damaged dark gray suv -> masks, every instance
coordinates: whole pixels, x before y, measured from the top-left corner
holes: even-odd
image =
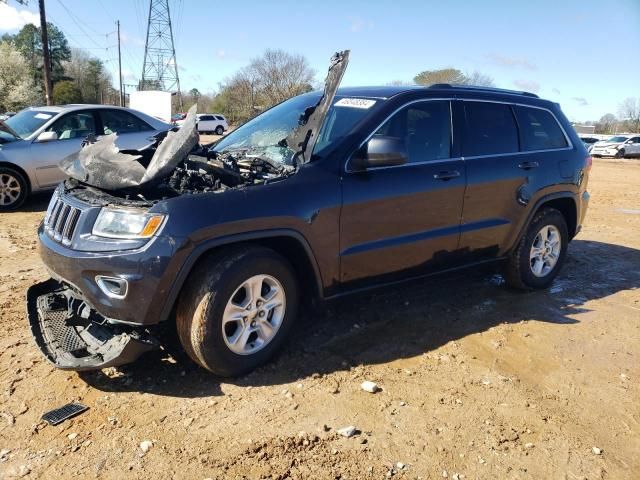
[[[300,302],[309,297],[330,298],[391,282],[489,262],[501,262],[509,285],[526,289],[545,288],[553,281],[565,259],[568,244],[581,228],[589,197],[586,189],[591,159],[558,105],[529,93],[459,86],[338,88],[348,59],[348,51],[334,56],[323,92],[308,93],[283,102],[251,120],[210,147],[198,145],[193,111],[182,128],[141,152],[118,152],[110,138],[89,142],[80,154],[63,162],[62,168],[72,177],[57,188],[39,231],[41,255],[53,278],[28,289],[28,318],[37,344],[49,360],[61,369],[84,370],[124,364],[157,345],[150,326],[174,318],[182,345],[194,361],[218,375],[231,376],[248,372],[268,360],[282,345],[296,320]]]

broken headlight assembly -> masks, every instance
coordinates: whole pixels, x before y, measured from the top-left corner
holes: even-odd
[[[92,230],[93,235],[110,238],[129,239],[142,239],[151,237],[160,230],[164,222],[165,215],[149,213],[143,210],[135,209],[116,209],[103,207],[99,213]]]

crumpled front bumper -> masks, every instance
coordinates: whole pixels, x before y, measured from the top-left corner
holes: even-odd
[[[65,370],[94,370],[133,362],[142,354],[159,346],[158,341],[142,328],[110,323],[105,318],[89,307],[70,287],[53,279],[33,285],[27,291],[27,315],[32,333],[37,345],[48,360],[56,367]]]

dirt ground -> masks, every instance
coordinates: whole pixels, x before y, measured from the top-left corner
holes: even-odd
[[[490,271],[469,272],[417,282],[331,303],[302,320],[285,352],[267,366],[243,378],[224,382],[193,365],[174,342],[125,368],[81,375],[55,370],[43,358],[31,340],[22,304],[26,287],[47,276],[38,258],[35,232],[48,202],[46,195],[33,198],[21,212],[0,214],[0,477],[51,478],[240,478],[357,479],[361,478],[538,479],[632,479],[640,475],[640,183],[640,161],[595,160],[590,183],[592,199],[585,228],[571,244],[565,268],[550,291],[527,293],[510,292]],[[91,407],[87,412],[56,427],[48,426],[39,419],[44,412],[76,399]],[[364,380],[376,381],[382,390],[372,394],[359,388]],[[352,438],[343,438],[336,430],[352,425],[358,430]],[[139,446],[144,441],[152,442],[146,453]]]

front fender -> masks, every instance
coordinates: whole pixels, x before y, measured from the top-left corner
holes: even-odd
[[[168,295],[161,314],[161,321],[165,320],[169,317],[181,290],[186,280],[199,258],[211,250],[229,245],[277,237],[286,237],[291,238],[300,243],[307,255],[314,273],[318,296],[322,296],[322,280],[320,271],[317,261],[309,244],[305,237],[300,233],[291,229],[274,229],[239,233],[207,240],[197,245],[190,251],[177,274]]]

